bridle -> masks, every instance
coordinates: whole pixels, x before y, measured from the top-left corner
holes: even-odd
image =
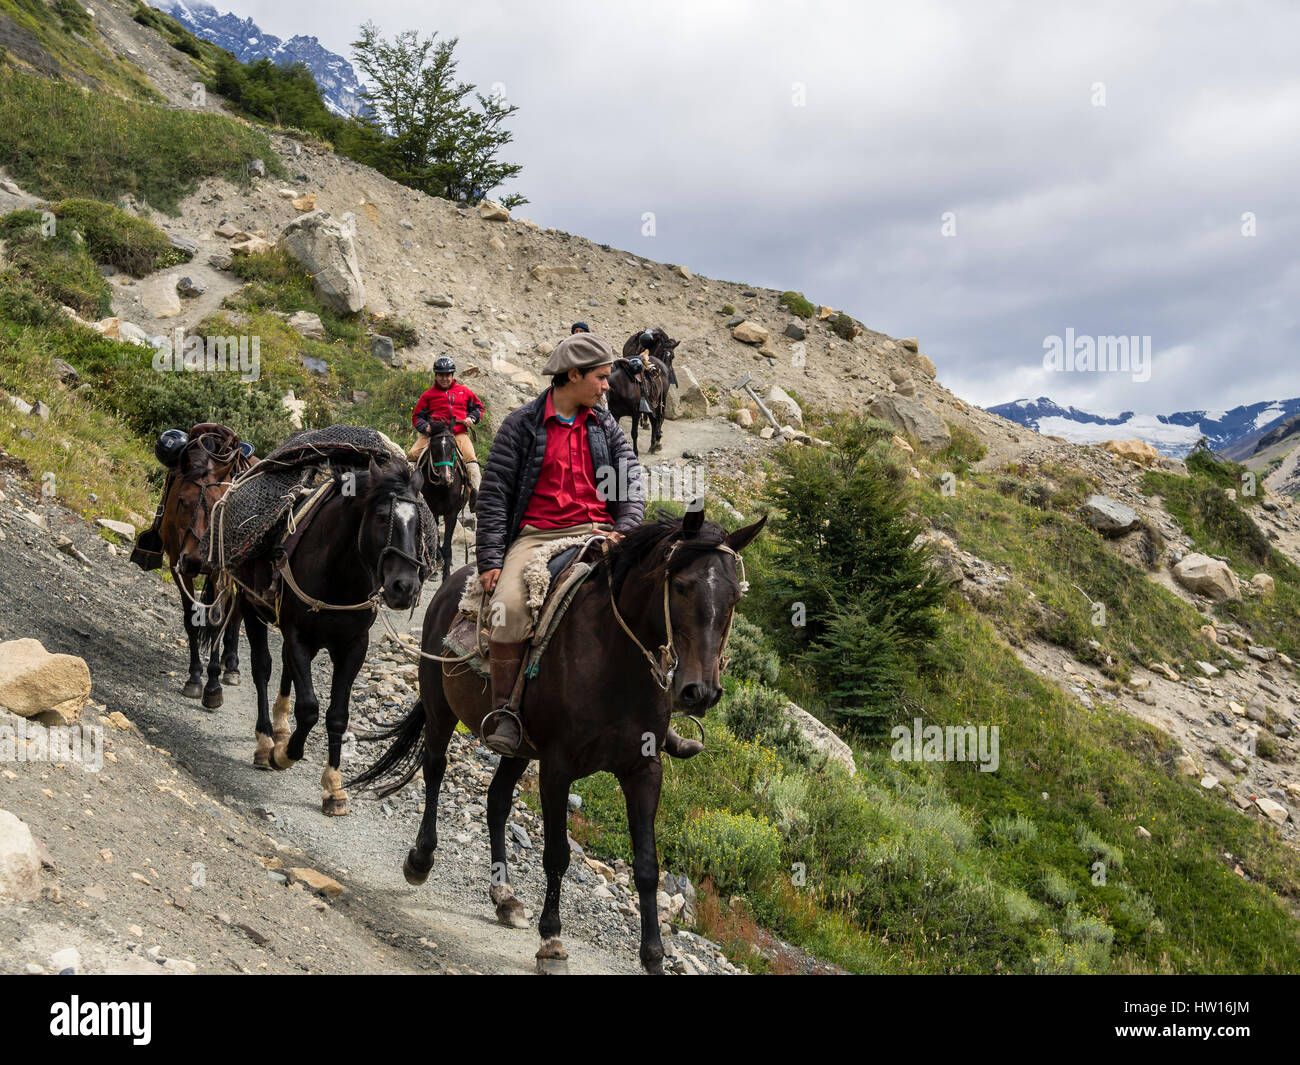
[[[626,623],[618,610],[612,582],[612,566],[607,566],[607,576],[610,582],[611,604],[616,619],[623,630],[638,648],[648,661],[653,679],[662,690],[667,691],[671,686],[679,661],[679,657],[674,647],[674,636],[670,609],[669,586],[671,579],[670,564],[674,553],[684,541],[677,540],[665,552],[664,569],[663,602],[666,637],[666,642],[658,648],[658,657],[651,654],[637,638]],[[747,593],[749,586],[745,573],[742,555],[726,544],[718,544],[708,550],[725,552],[735,558],[739,572],[739,585],[742,596]],[[719,654],[720,671],[725,670],[728,659],[724,657],[734,615],[733,610],[724,633]],[[609,540],[604,540],[602,548],[608,558]]]
[[[188,472],[181,476],[181,484],[192,484],[199,488],[198,506],[194,507],[189,524],[181,541],[182,546],[191,536],[198,543],[202,539],[194,530],[200,514],[210,521],[212,504],[207,495],[207,489],[214,487],[229,487],[231,480],[200,480],[215,468],[225,467],[232,474],[242,454],[237,436],[224,440],[224,450],[215,451],[205,442],[209,439],[224,439],[216,432],[206,432],[188,441],[182,452],[182,463],[186,460],[191,449],[200,445],[210,461],[207,469]]]

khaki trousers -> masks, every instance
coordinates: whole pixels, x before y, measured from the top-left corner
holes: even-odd
[[[534,626],[532,613],[527,604],[527,591],[523,577],[523,571],[533,552],[542,544],[567,537],[612,531],[613,525],[585,523],[577,526],[560,529],[540,529],[531,525],[525,525],[507,551],[488,611],[488,621],[491,627],[491,640],[495,642],[521,642],[531,637]]]
[[[454,435],[455,443],[460,454],[466,463],[477,463],[477,459],[472,440],[468,433]],[[427,448],[430,437],[422,433],[417,433],[417,440],[407,454],[408,459],[414,464],[419,457]]]

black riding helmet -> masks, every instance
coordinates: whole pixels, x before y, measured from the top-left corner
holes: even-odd
[[[159,462],[168,467],[174,467],[179,461],[181,453],[188,442],[189,438],[187,433],[178,429],[169,429],[160,434],[155,445],[154,453]]]
[[[455,374],[456,370],[455,364],[453,359],[447,356],[441,356],[435,361],[434,368],[435,374]]]

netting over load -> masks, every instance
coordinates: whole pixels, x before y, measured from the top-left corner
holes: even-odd
[[[291,510],[321,484],[332,479],[331,469],[365,469],[373,459],[380,467],[392,462],[407,464],[405,453],[382,433],[367,427],[337,425],[296,433],[235,481],[214,511],[201,547],[204,557],[217,568],[230,570],[270,550],[278,540]],[[431,567],[437,556],[434,518],[422,499],[418,505],[425,558]]]

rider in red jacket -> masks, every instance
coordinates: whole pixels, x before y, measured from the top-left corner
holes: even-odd
[[[482,402],[471,389],[455,381],[455,363],[450,357],[442,356],[435,361],[435,384],[421,395],[412,413],[412,422],[418,434],[416,442],[408,453],[408,458],[414,463],[428,446],[430,423],[440,421],[452,424],[457,448],[466,463],[473,492],[476,497],[481,481],[481,471],[467,427],[480,422],[484,408]]]

